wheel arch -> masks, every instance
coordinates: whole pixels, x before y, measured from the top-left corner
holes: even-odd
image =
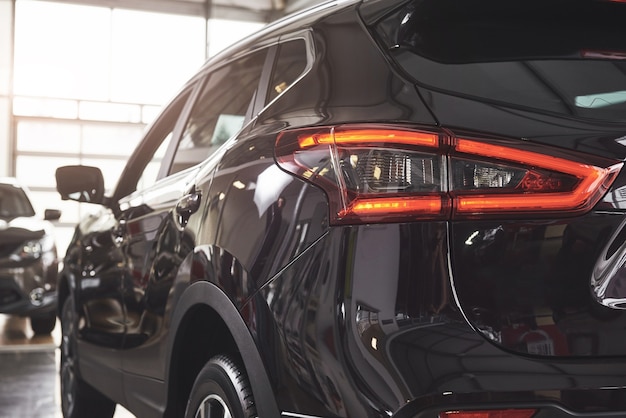
[[[219,287],[209,281],[198,281],[187,287],[177,302],[170,326],[172,336],[168,342],[168,362],[165,375],[167,399],[166,417],[174,417],[186,403],[190,386],[205,362],[214,355],[221,354],[222,350],[231,350],[240,356],[248,375],[259,417],[280,417],[279,411],[268,375],[256,344],[246,324],[234,304]],[[185,358],[185,354],[194,353],[194,350],[203,350],[199,359]],[[217,345],[206,340],[217,333],[222,338]],[[200,325],[201,334],[196,333],[193,327]],[[183,374],[193,372],[193,376]],[[190,340],[195,343],[189,347]],[[200,342],[196,348],[196,342]],[[207,326],[207,321],[211,326]]]

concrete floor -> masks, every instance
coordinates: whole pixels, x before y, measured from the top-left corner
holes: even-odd
[[[62,418],[60,407],[59,381],[58,377],[60,328],[57,321],[57,327],[50,336],[34,336],[30,329],[28,319],[4,315],[0,314],[0,418]],[[134,416],[118,405],[114,418],[134,418]]]

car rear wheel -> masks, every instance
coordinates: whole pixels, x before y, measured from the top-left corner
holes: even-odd
[[[237,361],[229,356],[219,355],[208,361],[195,380],[187,406],[185,416],[187,418],[251,418],[256,416],[256,410],[248,378],[244,370]]]
[[[56,323],[56,314],[54,311],[48,312],[50,313],[30,317],[30,323],[32,331],[37,335],[43,335],[50,334],[54,330]]]
[[[61,343],[61,363],[60,368],[61,404],[63,416],[67,418],[91,417],[96,418],[112,418],[115,410],[116,404],[101,394],[81,379],[78,373],[77,366],[76,339],[75,335],[76,329],[76,318],[73,306],[73,299],[70,295],[64,302],[61,315],[62,338]]]

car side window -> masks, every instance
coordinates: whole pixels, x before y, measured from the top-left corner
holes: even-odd
[[[306,68],[307,64],[306,42],[302,39],[297,39],[281,44],[269,87],[268,95],[266,100],[266,104],[273,100],[295,82],[302,74]]]
[[[160,145],[144,169],[138,182],[137,190],[140,190],[144,189],[154,184],[158,179],[159,168],[161,164],[173,136],[173,126],[172,130],[167,133]]]
[[[247,55],[220,68],[211,73],[191,113],[183,133],[168,174],[172,174],[197,164],[206,159],[225,142],[242,128],[245,123],[251,120],[253,108],[267,51],[265,49]]]
[[[173,100],[149,128],[140,144],[131,156],[122,175],[118,184],[115,196],[121,198],[139,190],[145,189],[153,185],[158,179],[163,170],[159,170],[162,164],[167,164],[168,158],[166,152],[175,134],[175,130],[178,122],[192,93],[194,85],[191,85]]]

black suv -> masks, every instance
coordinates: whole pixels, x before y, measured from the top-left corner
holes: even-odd
[[[118,402],[140,417],[386,417],[513,418],[626,416],[626,169],[626,4],[622,1],[570,0],[371,0],[331,2],[279,21],[209,61],[151,125],[112,193],[105,196],[102,175],[96,167],[61,167],[56,176],[62,197],[101,205],[101,211],[79,223],[64,262],[58,291],[63,330],[61,381],[64,417],[111,417]]]

